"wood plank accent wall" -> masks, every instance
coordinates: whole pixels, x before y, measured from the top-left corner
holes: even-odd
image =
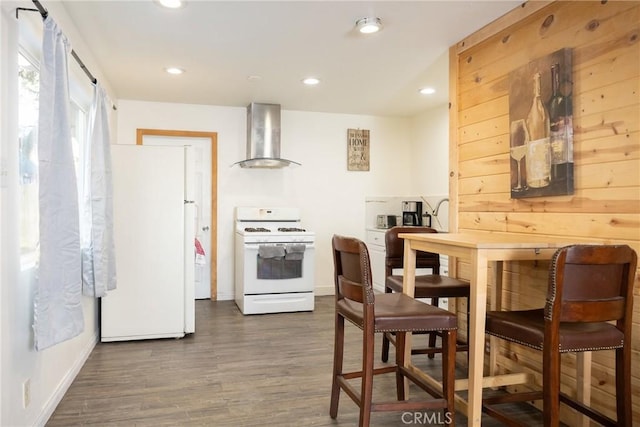
[[[630,244],[640,255],[640,1],[557,1],[553,2],[528,2],[450,48],[450,168],[451,230],[496,231],[544,235],[593,237],[601,241]],[[509,112],[509,72],[561,48],[573,48],[573,86],[575,190],[574,195],[521,199],[510,199]],[[504,309],[520,309],[544,306],[548,262],[506,263],[502,301]],[[591,398],[595,407],[615,418],[614,352],[595,352],[593,356]],[[501,371],[525,369],[536,374],[541,382],[541,354],[505,344],[498,359]],[[640,425],[640,299],[636,298],[634,317],[632,372],[634,425]],[[563,391],[572,393],[576,385],[575,356],[563,356]],[[458,276],[468,278],[469,266],[459,259],[452,268]],[[578,421],[569,409],[563,408],[563,419],[572,426]],[[640,274],[636,279],[636,297],[640,296]]]

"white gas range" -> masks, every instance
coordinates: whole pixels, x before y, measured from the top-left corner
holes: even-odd
[[[299,208],[272,208],[236,207],[235,263],[235,301],[243,314],[254,314],[305,311],[312,311],[314,307],[314,276],[315,266],[314,253],[315,233],[304,229],[301,225]]]

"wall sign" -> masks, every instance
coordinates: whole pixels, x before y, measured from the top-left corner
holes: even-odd
[[[509,104],[511,181],[510,186],[512,198],[520,198],[574,194],[572,103],[572,49],[564,48],[531,62],[509,73]]]
[[[348,151],[347,155],[348,163],[348,170],[353,171],[370,171],[370,131],[362,129],[348,129],[347,142],[347,147]]]

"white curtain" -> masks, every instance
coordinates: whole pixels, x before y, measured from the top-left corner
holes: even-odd
[[[113,233],[113,217],[112,174],[111,166],[108,99],[105,90],[96,82],[93,103],[89,120],[88,135],[83,157],[82,214],[81,233],[83,294],[90,296],[101,297],[106,295],[106,291],[116,289],[115,255]]]
[[[34,315],[35,349],[41,350],[79,335],[84,327],[81,300],[82,296],[78,193],[75,173],[70,124],[70,107],[68,77],[68,59],[71,49],[70,44],[52,17],[47,17],[44,22],[42,54],[40,65],[39,118],[38,143],[40,226],[40,254]]]

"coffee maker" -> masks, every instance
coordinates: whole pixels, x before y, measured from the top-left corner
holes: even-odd
[[[402,219],[403,225],[408,226],[422,226],[422,202],[416,201],[402,201]]]

